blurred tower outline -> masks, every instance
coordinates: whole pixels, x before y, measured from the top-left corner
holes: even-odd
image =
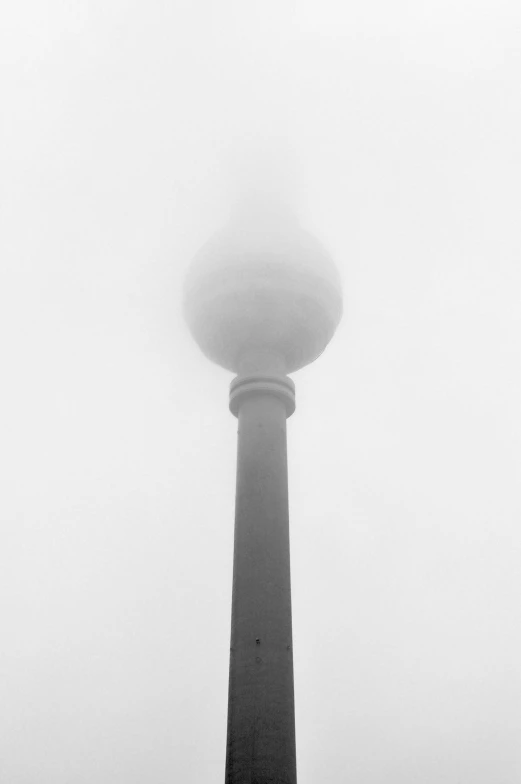
[[[297,784],[296,764],[286,430],[286,419],[295,411],[295,387],[288,375],[315,360],[327,346],[342,316],[341,282],[335,266],[321,244],[302,228],[289,207],[275,195],[252,189],[237,201],[231,222],[202,248],[192,262],[185,283],[184,314],[191,333],[208,359],[237,374],[230,386],[230,410],[238,419],[238,445],[226,764],[225,784]]]

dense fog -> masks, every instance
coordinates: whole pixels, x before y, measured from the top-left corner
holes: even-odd
[[[3,83],[0,332],[2,345],[0,615],[1,620],[0,781],[10,784],[211,784],[224,779],[237,424],[226,402],[232,374],[205,360],[182,321],[182,288],[191,257],[228,218],[242,192],[255,185],[265,199],[290,204],[303,225],[328,248],[342,276],[345,314],[324,356],[294,375],[298,408],[288,424],[298,784],[517,784],[521,779],[521,499],[521,247],[519,220],[521,205],[521,9],[508,0],[367,3],[176,0],[73,2],[23,0],[6,7],[0,35]]]

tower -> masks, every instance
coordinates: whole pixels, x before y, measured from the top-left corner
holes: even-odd
[[[288,375],[315,360],[327,346],[343,314],[339,274],[326,251],[314,237],[302,229],[292,212],[271,201],[249,198],[240,206],[230,223],[203,247],[193,261],[186,280],[183,311],[191,332],[206,357],[237,374],[230,387],[230,410],[238,419],[238,444],[226,768],[225,784],[296,784],[296,764],[286,436],[286,419],[295,411],[295,387]]]

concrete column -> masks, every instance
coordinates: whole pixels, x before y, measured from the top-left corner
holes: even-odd
[[[296,784],[296,760],[291,605],[286,432],[286,417],[294,411],[294,386],[288,377],[252,375],[235,379],[231,387],[230,408],[238,417],[238,453],[233,580],[226,772],[225,784]]]

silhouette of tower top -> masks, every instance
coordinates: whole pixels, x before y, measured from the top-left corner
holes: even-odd
[[[264,200],[250,196],[236,211],[229,224],[205,244],[193,261],[186,280],[184,309],[186,320],[194,338],[208,358],[225,368],[237,373],[268,369],[284,373],[291,373],[314,361],[323,351],[332,337],[342,315],[342,298],[339,274],[329,255],[319,241],[301,227],[296,217],[281,204],[272,205]]]

